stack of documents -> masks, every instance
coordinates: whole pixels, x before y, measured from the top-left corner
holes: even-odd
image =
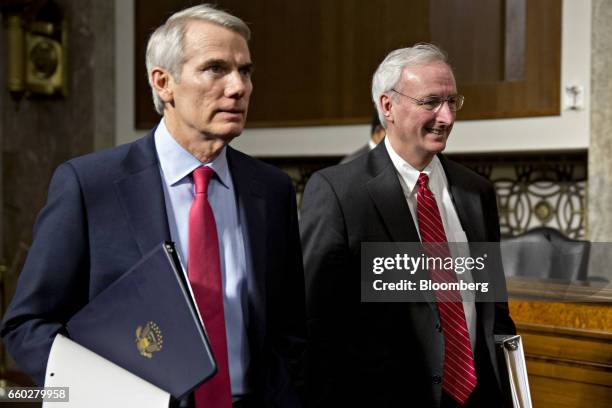
[[[45,387],[68,387],[68,402],[47,402],[43,404],[43,408],[54,408],[77,407],[101,408],[130,406],[134,407],[167,408],[170,400],[170,394],[103,358],[58,333],[54,341],[47,366],[45,381]]]

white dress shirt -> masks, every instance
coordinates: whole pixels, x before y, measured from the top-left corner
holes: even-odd
[[[246,331],[247,309],[247,275],[250,264],[246,259],[245,242],[248,238],[239,218],[234,187],[226,155],[226,146],[211,163],[202,163],[180,145],[171,135],[162,118],[155,132],[154,137],[156,149],[159,160],[167,214],[171,237],[177,247],[183,268],[187,272],[188,259],[189,213],[195,193],[195,189],[191,174],[194,169],[203,165],[211,167],[215,172],[208,188],[208,198],[214,214],[220,249],[220,266],[222,277],[225,323],[228,346],[228,360],[232,394],[238,396],[248,393],[246,374],[250,357]]]
[[[448,186],[448,182],[443,167],[436,155],[424,170],[420,171],[414,168],[397,154],[386,136],[384,141],[387,151],[396,170],[402,189],[410,210],[416,229],[420,236],[417,214],[417,195],[418,189],[417,182],[420,172],[427,174],[429,178],[429,188],[436,200],[448,242],[468,242],[455,208],[452,199]],[[474,301],[464,301],[463,305],[472,348],[475,351],[476,333],[476,313]],[[462,276],[463,280],[471,281],[471,277],[467,271]],[[462,293],[463,298],[466,299],[466,294]]]

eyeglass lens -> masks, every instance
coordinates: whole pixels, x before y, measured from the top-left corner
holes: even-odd
[[[437,110],[447,100],[449,108],[452,111],[457,111],[462,108],[463,102],[463,98],[459,95],[454,96],[450,96],[447,98],[429,98],[422,100],[419,104],[428,110]]]

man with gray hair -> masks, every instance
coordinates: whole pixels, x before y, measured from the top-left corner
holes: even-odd
[[[42,385],[49,351],[56,333],[63,332],[70,318],[162,241],[174,241],[204,322],[217,366],[217,373],[180,404],[198,407],[300,407],[293,379],[301,372],[300,363],[305,334],[303,274],[295,195],[289,176],[227,146],[244,128],[252,86],[251,77],[252,63],[247,43],[251,31],[241,19],[208,5],[200,5],[175,13],[152,34],[147,47],[146,64],[156,110],[163,116],[158,125],[144,137],[132,143],[71,160],[59,166],[51,182],[47,204],[37,219],[34,239],[13,300],[4,318],[2,336],[19,366]]]
[[[375,149],[349,163],[321,170],[310,178],[303,196],[300,224],[306,279],[306,309],[309,340],[306,364],[307,391],[313,406],[442,407],[499,407],[500,391],[494,347],[494,334],[515,333],[506,303],[476,303],[462,300],[458,291],[435,292],[435,300],[409,303],[360,303],[362,242],[406,242],[441,243],[445,249],[449,242],[497,242],[500,237],[495,191],[489,181],[441,155],[465,97],[457,93],[455,78],[443,52],[429,43],[392,51],[379,66],[373,77],[372,98],[387,136]]]

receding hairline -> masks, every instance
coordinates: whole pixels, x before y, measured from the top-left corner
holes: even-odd
[[[430,66],[437,65],[445,66],[448,71],[451,75],[456,85],[456,80],[454,72],[451,65],[447,62],[442,60],[431,60],[431,61],[415,63],[416,64],[409,64],[402,67],[400,73],[397,84],[401,83],[401,80],[411,75],[413,76],[417,76],[417,74],[410,71],[414,69],[430,67]]]
[[[183,33],[185,36],[189,28],[189,27],[196,23],[215,26],[221,28],[225,29],[239,35],[242,38],[248,43],[250,39],[247,35],[240,30],[234,27],[217,22],[209,19],[192,16],[187,16],[182,18],[183,22],[182,27]]]
[[[182,28],[183,31],[181,40],[182,44],[181,45],[183,52],[183,63],[190,57],[189,53],[192,49],[188,47],[193,47],[199,43],[197,36],[195,41],[188,42],[190,30],[194,25],[198,25],[215,26],[238,35],[244,42],[249,56],[249,63],[253,63],[250,60],[250,51],[248,45],[248,39],[239,31],[227,26],[208,20],[197,18],[187,18]],[[213,41],[217,40],[216,35],[210,35],[207,40]],[[192,36],[195,35],[191,29]]]
[[[435,65],[442,65],[446,67],[454,76],[454,72],[452,66],[446,61],[439,59],[433,59],[426,61],[420,61],[406,64],[402,66],[401,71],[402,73],[407,70],[415,68],[420,68]]]

